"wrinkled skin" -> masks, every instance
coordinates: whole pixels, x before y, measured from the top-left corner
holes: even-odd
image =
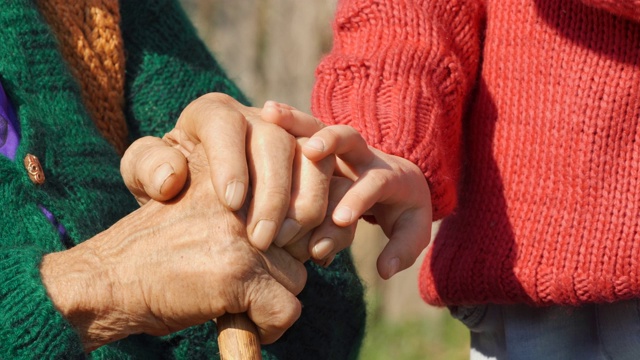
[[[207,160],[202,148],[195,146],[188,158],[189,178],[182,192],[170,202],[163,203],[152,200],[105,231],[69,250],[45,255],[41,268],[43,281],[55,305],[79,332],[87,351],[135,333],[163,335],[216,318],[228,312],[235,313],[246,312],[259,328],[262,343],[272,343],[300,316],[301,306],[295,295],[301,291],[306,280],[306,272],[303,265],[282,249],[273,246],[264,252],[252,247],[247,238],[244,210],[234,213],[219,201],[213,189]]]

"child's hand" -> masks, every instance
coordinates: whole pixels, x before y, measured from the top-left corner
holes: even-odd
[[[430,241],[432,217],[432,212],[430,192],[425,178],[418,166],[403,158],[388,154],[368,146],[360,134],[354,128],[344,125],[326,126],[314,118],[286,105],[268,102],[262,112],[262,118],[281,126],[295,136],[310,136],[302,149],[304,156],[313,161],[319,161],[332,154],[337,155],[336,169],[337,173],[352,180],[353,184],[336,207],[332,215],[333,221],[340,226],[348,226],[353,224],[363,215],[372,215],[390,240],[380,255],[377,264],[379,274],[386,279],[411,266]]]

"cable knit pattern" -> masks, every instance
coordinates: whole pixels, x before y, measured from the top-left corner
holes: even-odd
[[[478,65],[479,47],[479,5],[465,1],[375,1],[355,0],[341,2],[334,22],[335,40],[333,51],[322,62],[317,70],[317,77],[312,104],[313,113],[327,123],[350,124],[362,133],[369,144],[389,153],[407,158],[420,166],[428,180],[433,193],[434,215],[436,219],[451,211],[456,203],[456,183],[459,177],[460,139],[460,123],[464,100],[472,87]]]
[[[119,26],[120,18],[118,0],[38,0],[37,3],[43,15],[56,34],[61,46],[61,51],[73,74],[80,83],[83,100],[94,122],[103,135],[122,156],[128,145],[128,133],[124,113],[124,48]]]
[[[640,25],[637,21],[640,8],[638,1],[575,0],[485,0],[482,9],[470,2],[433,1],[428,4],[410,0],[396,2],[411,10],[392,9],[381,14],[379,1],[341,1],[336,24],[336,46],[321,65],[314,93],[314,113],[328,123],[348,123],[362,131],[370,144],[412,160],[422,168],[432,187],[434,210],[445,216],[443,201],[454,197],[447,192],[458,189],[459,199],[455,211],[445,219],[421,269],[420,286],[424,299],[435,306],[485,303],[578,304],[621,300],[640,296],[640,190]],[[362,81],[342,70],[330,71],[337,59],[344,59],[351,69],[377,69],[376,64],[384,64],[384,69]],[[449,67],[451,84],[445,87],[432,75],[442,72],[450,54],[458,53],[469,67],[460,59],[457,67]],[[448,31],[428,32],[414,26],[412,11],[420,7],[424,25],[441,23]],[[397,89],[411,89],[390,94],[371,84],[387,83],[389,78],[395,79]],[[482,65],[477,80],[474,76],[476,38],[484,39],[479,53]],[[385,49],[401,49],[421,43],[420,50],[395,57]],[[457,153],[458,141],[441,139],[442,134],[455,134],[462,131],[461,157]],[[352,30],[367,31],[366,42],[356,43]],[[467,21],[463,27],[455,20],[481,18],[480,26]],[[442,109],[463,109],[468,106],[460,121],[456,118],[462,111],[447,112]],[[446,9],[455,14],[446,19],[437,11]],[[435,129],[421,134],[421,142],[415,141],[419,129]],[[450,176],[457,167],[462,168],[460,179]],[[440,105],[416,107],[413,102]],[[419,34],[419,42],[406,34]],[[422,71],[410,71],[422,63]],[[447,96],[453,87],[457,96]],[[442,187],[443,179],[453,184]]]

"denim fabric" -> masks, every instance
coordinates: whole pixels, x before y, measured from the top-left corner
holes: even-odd
[[[453,316],[463,322],[471,330],[471,360],[502,359],[514,360],[545,359],[613,360],[624,359],[640,359],[640,312],[638,299],[609,304],[587,305],[580,307],[562,307],[558,306],[538,308],[522,305],[489,305],[465,307],[454,307],[450,309]]]

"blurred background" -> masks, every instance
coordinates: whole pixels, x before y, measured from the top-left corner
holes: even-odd
[[[308,112],[311,89],[314,81],[314,69],[323,55],[331,49],[331,24],[336,0],[225,0],[180,0],[201,36],[231,77],[239,84],[255,105],[260,106],[268,99],[287,103]],[[360,360],[390,359],[399,360],[424,359],[467,359],[469,350],[469,336],[463,326],[449,316],[447,310],[428,306],[420,298],[417,288],[417,277],[420,260],[411,268],[386,281],[380,280],[375,267],[376,258],[387,240],[377,228],[361,221],[352,249],[358,270],[367,286],[368,320],[365,341]]]

